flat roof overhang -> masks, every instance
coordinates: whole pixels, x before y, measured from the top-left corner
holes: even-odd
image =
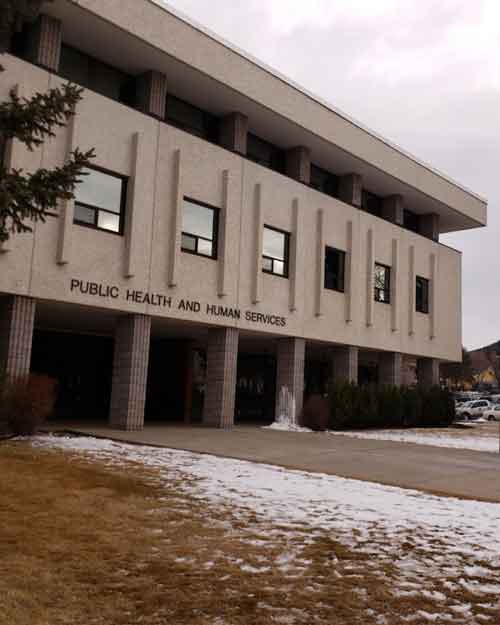
[[[314,163],[339,175],[356,172],[363,176],[365,188],[382,196],[401,194],[405,199],[405,206],[418,214],[434,212],[440,215],[440,232],[444,233],[484,226],[487,221],[487,201],[483,199],[355,122],[252,59],[172,11],[158,5],[152,0],[119,0],[57,0],[44,6],[44,11],[64,21],[63,40],[83,51],[133,75],[154,69],[167,75],[169,92],[219,116],[239,110],[250,118],[250,131],[285,149],[304,144],[311,149]]]

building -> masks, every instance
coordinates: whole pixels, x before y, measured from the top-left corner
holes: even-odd
[[[0,95],[5,99],[12,88],[26,96],[70,80],[87,88],[74,121],[41,149],[29,152],[14,141],[5,152],[6,166],[28,169],[61,164],[73,147],[96,148],[95,165],[78,189],[76,201],[66,201],[46,224],[37,224],[32,234],[14,236],[0,251],[0,359],[10,375],[39,370],[59,378],[58,412],[66,417],[101,416],[117,428],[140,429],[145,420],[179,418],[227,428],[235,420],[272,418],[282,389],[287,388],[299,415],[305,393],[322,391],[330,378],[400,384],[406,358],[416,360],[419,382],[429,385],[438,379],[438,363],[461,358],[461,253],[438,242],[440,234],[486,225],[485,201],[203,29],[150,0],[57,0],[44,6],[45,14],[13,36],[0,79]]]

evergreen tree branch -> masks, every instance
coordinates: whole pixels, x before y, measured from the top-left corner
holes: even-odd
[[[73,84],[67,83],[60,88],[54,88],[45,93],[38,93],[30,98],[20,98],[13,88],[10,93],[10,101],[0,103],[0,131],[4,139],[15,138],[23,143],[31,150],[41,145],[46,137],[55,137],[55,128],[65,126],[69,120],[75,113],[75,106],[80,99],[83,89]]]
[[[70,160],[63,166],[52,170],[40,169],[31,174],[23,174],[23,170],[14,170],[7,172],[3,167],[0,171],[0,241],[7,241],[10,235],[15,233],[32,232],[32,227],[25,222],[45,221],[47,214],[56,208],[59,200],[71,199],[74,195],[75,187],[81,180],[84,168],[88,167],[94,155],[94,149],[84,153],[77,149],[71,154]]]

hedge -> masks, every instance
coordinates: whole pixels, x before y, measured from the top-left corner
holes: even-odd
[[[451,394],[438,386],[429,388],[417,387],[403,387],[370,385],[358,386],[352,383],[338,383],[332,385],[323,401],[323,416],[319,414],[317,397],[314,408],[305,403],[303,417],[303,425],[316,429],[330,429],[334,430],[345,429],[386,428],[411,427],[445,427],[450,425],[455,417],[455,406]]]

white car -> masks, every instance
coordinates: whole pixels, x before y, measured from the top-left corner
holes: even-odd
[[[488,410],[489,410],[494,406],[487,400],[473,400],[465,403],[456,408],[456,417],[466,420],[477,419],[483,416],[483,413]]]
[[[483,413],[483,417],[489,421],[500,421],[500,402],[494,404]]]

